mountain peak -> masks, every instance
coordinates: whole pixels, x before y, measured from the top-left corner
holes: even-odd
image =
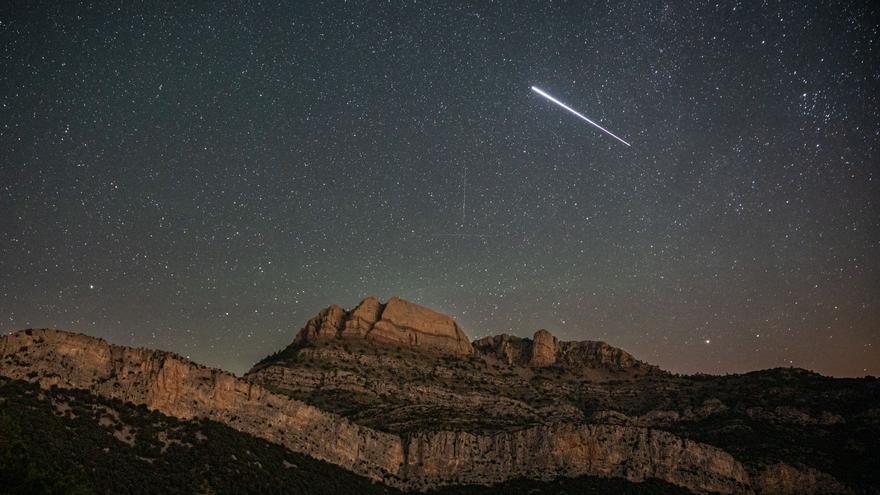
[[[367,297],[349,312],[337,305],[332,305],[322,310],[303,327],[297,335],[292,345],[298,347],[321,341],[340,339],[365,339],[381,343],[410,347],[420,350],[460,356],[467,356],[473,354],[473,349],[467,336],[452,318],[422,306],[393,296],[384,304],[374,297]]]
[[[410,348],[415,351],[464,357],[479,355],[497,359],[509,365],[531,368],[541,368],[553,366],[570,369],[600,369],[616,371],[638,368],[647,371],[656,367],[638,360],[627,352],[599,341],[561,341],[546,329],[538,330],[531,339],[504,334],[487,337],[471,342],[453,318],[428,308],[393,296],[384,303],[370,295],[349,311],[335,304],[323,309],[300,330],[284,354],[324,342],[347,340],[364,340],[369,342]],[[272,360],[274,355],[259,363],[258,368]]]

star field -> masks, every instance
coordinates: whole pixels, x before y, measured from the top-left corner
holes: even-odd
[[[671,371],[721,373],[793,365],[836,375],[880,374],[880,246],[878,9],[867,2],[595,3],[572,2],[494,3],[337,2],[140,5],[75,2],[12,2],[0,8],[0,327],[7,332],[29,327],[60,327],[107,338],[115,343],[163,348],[239,373],[288,342],[307,319],[332,302],[350,308],[367,295],[402,297],[454,316],[472,338],[503,332],[526,336],[543,327],[565,340],[601,339]],[[529,90],[536,85],[633,144],[630,149]]]

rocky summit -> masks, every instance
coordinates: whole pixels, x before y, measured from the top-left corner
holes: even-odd
[[[575,372],[586,369],[627,370],[657,370],[657,368],[646,363],[639,361],[626,352],[600,341],[561,342],[547,330],[538,330],[532,339],[522,338],[508,335],[490,336],[477,340],[473,344],[478,353],[496,358],[508,364],[536,368],[556,365],[569,371]]]
[[[293,346],[300,346],[315,342],[338,339],[365,339],[380,343],[403,346],[421,351],[443,353],[458,356],[467,356],[473,353],[473,349],[468,338],[453,319],[429,309],[398,298],[392,298],[383,304],[375,297],[365,299],[351,311],[346,311],[336,305],[329,306],[309,321],[299,333],[294,341]]]
[[[668,373],[608,344],[596,341],[566,342],[541,329],[530,339],[501,334],[471,342],[452,318],[404,300],[367,298],[349,311],[335,305],[323,309],[292,337],[290,345],[258,362],[243,378],[202,366],[172,353],[116,346],[97,338],[56,330],[27,330],[0,337],[0,376],[58,390],[78,390],[96,398],[133,404],[183,420],[209,420],[397,489],[419,491],[470,485],[489,485],[523,478],[544,484],[556,479],[589,476],[643,482],[654,480],[695,493],[876,493],[879,481],[877,460],[880,386],[877,379],[835,379],[796,369],[777,369],[730,376],[681,376]]]

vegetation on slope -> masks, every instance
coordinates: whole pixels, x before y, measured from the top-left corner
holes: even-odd
[[[709,377],[689,377],[691,384],[667,396],[667,400],[696,403],[711,398],[720,400],[728,409],[696,421],[676,423],[665,428],[681,436],[723,448],[749,465],[764,465],[781,461],[794,465],[808,466],[830,474],[847,485],[870,492],[880,485],[880,458],[876,454],[880,448],[880,380],[873,378],[849,379],[831,378],[798,369],[774,369],[740,375]]]
[[[526,479],[518,479],[491,486],[480,486],[474,485],[445,487],[440,489],[427,492],[427,495],[495,495],[499,494],[510,495],[605,495],[609,494],[620,495],[688,495],[693,493],[685,489],[660,480],[650,479],[640,483],[633,483],[620,478],[604,478],[589,476],[575,478],[561,478],[551,481],[542,481]]]

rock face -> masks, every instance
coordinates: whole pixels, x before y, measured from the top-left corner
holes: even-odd
[[[579,425],[561,424],[541,426],[489,437],[459,432],[424,433],[413,435],[405,445],[407,453],[416,458],[407,467],[407,474],[421,480],[428,475],[440,476],[447,480],[479,478],[491,483],[515,477],[546,479],[561,476],[578,476],[587,464],[595,475],[642,481],[648,478],[677,479],[679,484],[697,492],[750,493],[749,476],[741,464],[723,450],[681,439],[669,433],[645,428],[623,428],[606,425]]]
[[[557,362],[564,366],[569,367],[589,366],[616,369],[645,368],[657,368],[638,360],[623,350],[598,341],[580,341],[576,342],[563,342],[558,346],[557,355]]]
[[[323,310],[315,317],[311,319],[294,340],[294,345],[298,346],[330,339],[367,339],[379,343],[411,347],[421,350],[461,356],[473,354],[473,349],[468,338],[453,319],[429,309],[398,298],[391,298],[384,304],[374,297],[368,297],[352,310],[347,312],[335,304]]]
[[[292,350],[306,345],[342,339],[364,339],[368,341],[457,356],[490,355],[509,364],[536,368],[558,365],[569,368],[588,368],[622,370],[631,368],[656,369],[622,350],[597,341],[561,342],[547,330],[538,330],[531,340],[504,334],[482,338],[471,344],[467,336],[452,318],[416,304],[394,297],[384,304],[374,297],[368,297],[349,312],[335,304],[323,309],[302,328],[291,345]]]
[[[528,365],[534,367],[550,366],[556,362],[556,346],[557,340],[551,333],[545,330],[539,330],[534,335],[531,347],[530,357]]]
[[[599,341],[561,342],[547,330],[539,330],[531,340],[504,334],[482,338],[474,342],[474,348],[477,353],[492,356],[509,364],[530,367],[543,367],[555,365],[571,369],[585,368],[619,370],[638,368],[645,370],[656,370],[656,367],[640,361],[624,351]]]
[[[468,480],[478,478],[484,483],[492,483],[515,477],[550,479],[560,476],[581,476],[586,465],[594,475],[625,478],[640,482],[648,478],[676,479],[678,484],[697,492],[738,493],[752,493],[748,474],[740,463],[720,449],[684,440],[665,432],[640,428],[626,428],[604,425],[562,425],[541,426],[493,436],[474,435],[461,432],[435,432],[412,435],[404,445],[409,462],[404,466],[405,477],[419,480],[419,489],[433,486],[451,474],[458,479]]]
[[[332,305],[320,311],[318,315],[309,320],[304,328],[300,331],[295,340],[296,343],[304,343],[337,338],[344,325],[346,317],[346,312],[340,307],[336,305]]]
[[[737,459],[714,447],[681,439],[671,434],[644,428],[600,425],[548,424],[496,434],[477,434],[448,431],[424,431],[407,435],[385,433],[353,423],[344,418],[269,391],[259,385],[218,370],[206,368],[169,353],[115,346],[99,339],[55,330],[28,330],[0,338],[0,375],[37,382],[44,387],[52,386],[85,389],[97,395],[140,404],[180,418],[205,417],[372,478],[405,489],[422,489],[452,483],[491,483],[519,476],[546,478],[587,474],[624,477],[634,481],[653,476],[698,492],[749,493],[749,475]],[[327,329],[340,328],[333,319],[339,312],[331,309],[320,323],[306,327],[319,338]],[[406,328],[413,316],[404,310],[401,317],[388,320]]]

